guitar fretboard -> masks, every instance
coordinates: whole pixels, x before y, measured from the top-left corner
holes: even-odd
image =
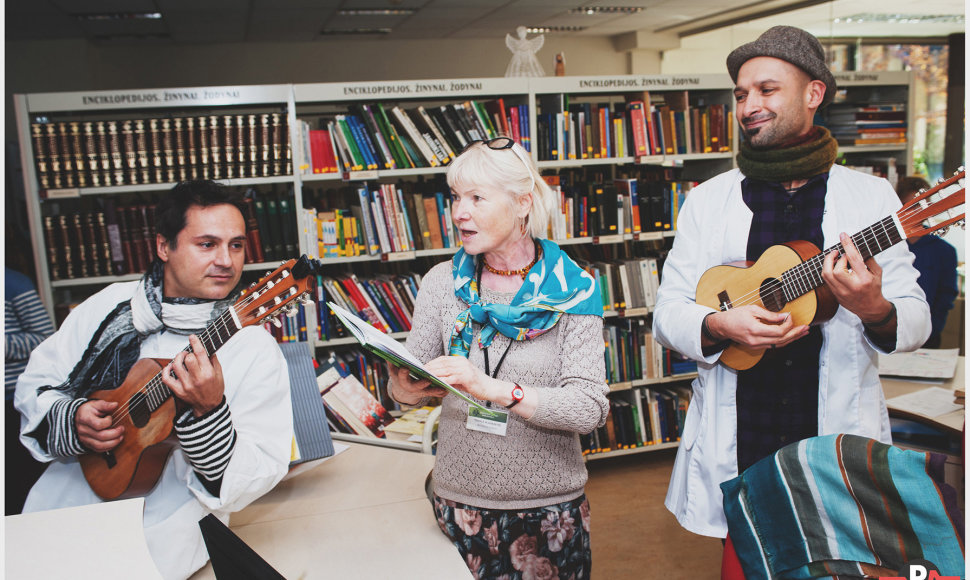
[[[781,278],[782,282],[782,289],[786,301],[790,302],[802,295],[824,284],[821,275],[824,259],[827,254],[834,251],[838,253],[838,259],[844,255],[844,249],[841,243],[831,247],[783,273]],[[866,260],[904,240],[891,215],[850,237],[865,261]]]
[[[231,306],[208,325],[198,336],[207,353],[210,357],[234,335],[239,329],[232,313],[233,306]],[[157,373],[139,392],[132,396],[132,399],[139,398],[138,404],[146,405],[148,413],[154,412],[172,396],[172,391],[161,381],[161,373]],[[191,345],[185,347],[184,352],[193,352]]]

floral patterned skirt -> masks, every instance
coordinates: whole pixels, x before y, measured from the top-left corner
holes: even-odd
[[[502,580],[589,580],[591,563],[589,503],[585,495],[571,501],[549,506],[524,510],[509,510],[478,508],[443,499],[434,495],[433,504],[439,527],[458,549],[474,578]]]

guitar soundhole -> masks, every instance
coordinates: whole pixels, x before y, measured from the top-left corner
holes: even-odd
[[[138,401],[130,404],[130,418],[135,427],[142,428],[149,422],[151,411],[148,407],[147,400],[143,397]]]
[[[763,281],[760,288],[761,299],[764,306],[767,310],[774,312],[778,312],[782,310],[787,302],[784,296],[782,286],[779,280],[770,278]]]

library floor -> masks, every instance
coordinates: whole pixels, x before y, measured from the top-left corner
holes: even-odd
[[[591,531],[593,566],[592,580],[658,579],[671,580],[685,579],[700,580],[719,578],[722,547],[719,539],[696,535],[684,530],[663,504],[676,450],[669,449],[658,451],[588,461],[589,479],[586,490],[590,503],[592,523]]]

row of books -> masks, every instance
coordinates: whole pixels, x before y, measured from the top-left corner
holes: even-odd
[[[329,300],[354,313],[384,333],[406,332],[410,330],[414,305],[421,280],[419,274],[388,275],[383,274],[368,278],[349,273],[341,276],[318,276],[316,281],[317,339],[326,340],[350,336],[326,305]]]
[[[43,217],[43,223],[49,273],[51,280],[58,280],[144,272],[155,257],[154,205],[144,204],[116,207],[109,199],[104,210],[87,211]]]
[[[300,227],[306,236],[306,246],[314,257],[328,258],[433,249],[455,248],[459,245],[458,234],[451,219],[451,197],[441,192],[430,194],[408,192],[393,184],[383,184],[374,188],[361,187],[357,189],[357,200],[347,209],[335,209],[327,211],[306,210]]]
[[[591,262],[580,259],[578,263],[599,281],[604,311],[621,311],[637,309],[645,309],[652,310],[656,302],[656,297],[659,286],[659,259],[654,257],[623,260]]]
[[[650,325],[642,317],[629,319],[611,320],[606,323],[603,330],[607,379],[612,385],[639,380],[648,380],[687,374],[697,372],[697,363],[680,354],[664,347],[654,339]]]
[[[580,436],[584,454],[600,453],[679,441],[690,400],[690,390],[684,387],[672,386],[663,388],[638,388],[625,392],[612,394],[610,398],[611,411],[604,426],[596,429],[589,434]]]
[[[100,209],[88,210],[43,217],[43,221],[49,271],[52,280],[59,280],[103,276],[114,276],[145,272],[155,257],[154,203],[117,204],[111,197],[100,200]],[[293,227],[286,225],[294,222],[293,201],[287,195],[246,197],[247,242],[245,263],[258,263],[295,257],[299,249]]]
[[[195,179],[227,179],[291,174],[288,125],[283,113],[216,115],[117,120],[38,122],[30,124],[38,180],[42,189],[51,189],[165,183]]]
[[[529,150],[529,118],[527,105],[506,105],[503,98],[484,101],[472,100],[444,105],[406,109],[397,105],[385,105],[381,103],[350,105],[348,113],[321,119],[315,125],[305,120],[299,120],[300,135],[306,155],[300,166],[302,173],[329,173],[357,171],[435,167],[446,165],[472,142],[509,135]]]
[[[631,179],[618,179],[610,183],[588,183],[569,185],[559,185],[555,176],[547,176],[547,180],[554,191],[558,210],[553,213],[550,226],[550,239],[559,240],[579,237],[612,235],[675,230],[677,217],[687,195],[696,183],[684,181],[654,181]]]
[[[564,105],[565,96],[551,106],[545,105],[537,116],[537,150],[539,160],[566,160],[725,152],[731,149],[733,127],[730,108],[723,104],[688,106],[686,91],[665,95],[666,101],[635,100],[623,103],[579,103]]]
[[[862,106],[852,103],[834,103],[821,113],[821,123],[826,126],[840,145],[854,146],[894,144],[905,144],[907,140],[907,131],[908,127],[906,105],[901,103],[874,104]]]

